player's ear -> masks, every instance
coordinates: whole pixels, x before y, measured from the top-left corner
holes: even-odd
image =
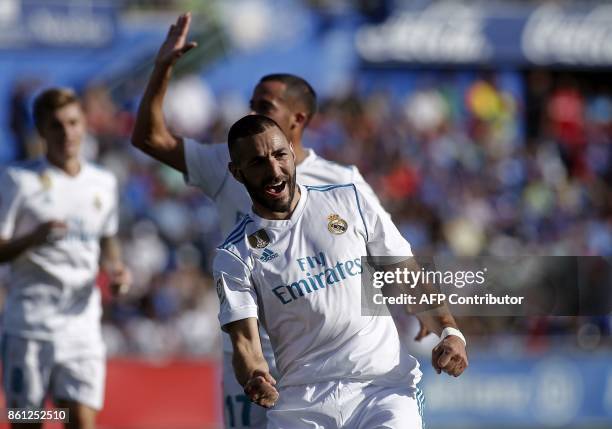
[[[230,161],[228,164],[228,168],[234,178],[240,183],[244,183],[242,179],[242,175],[240,170],[234,163]]]
[[[307,116],[304,112],[298,111],[293,114],[293,118],[292,129],[293,127],[298,126],[302,129],[305,127]]]

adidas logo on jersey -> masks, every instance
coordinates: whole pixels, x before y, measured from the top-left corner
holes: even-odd
[[[272,251],[266,248],[265,248],[262,253],[262,254],[259,259],[264,262],[268,262],[277,257],[278,257],[278,253]]]

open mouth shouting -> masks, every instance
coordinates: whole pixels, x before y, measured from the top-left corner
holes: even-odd
[[[284,191],[287,187],[287,181],[283,180],[277,180],[264,186],[264,191],[267,196],[274,199],[282,198]]]

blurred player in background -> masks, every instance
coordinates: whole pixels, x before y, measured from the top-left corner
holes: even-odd
[[[186,40],[191,20],[190,13],[179,17],[171,27],[157,55],[153,72],[140,105],[132,139],[134,145],[155,158],[183,173],[188,184],[198,187],[217,204],[223,234],[228,234],[232,228],[250,209],[252,202],[244,187],[232,177],[227,167],[231,159],[226,144],[203,144],[172,135],[166,125],[162,110],[163,100],[170,80],[173,67],[180,57],[197,45]],[[302,147],[302,134],[315,113],[317,107],[316,94],[309,84],[301,78],[290,74],[276,74],[263,77],[255,88],[251,100],[252,112],[269,117],[276,121],[291,141],[296,155],[297,173],[300,183],[312,185],[354,183],[374,204],[379,205],[377,198],[356,167],[346,167],[326,160],[318,156],[311,150]],[[265,409],[258,407],[252,407],[234,376],[231,363],[232,359],[231,340],[224,333],[223,384],[226,426],[234,428],[266,428]],[[274,356],[267,334],[262,330],[261,335],[264,353],[274,373]]]
[[[8,407],[29,408],[42,407],[46,396],[50,395],[58,407],[69,409],[70,422],[66,427],[86,429],[94,428],[96,415],[103,405],[105,370],[105,350],[101,333],[101,297],[95,281],[100,268],[109,276],[111,288],[115,293],[123,292],[131,282],[131,274],[122,262],[120,249],[116,236],[118,225],[118,193],[116,179],[111,173],[80,159],[80,149],[86,130],[85,118],[78,97],[69,89],[53,88],[45,91],[36,98],[34,105],[35,126],[46,145],[46,154],[43,158],[7,168],[0,176],[0,262],[10,262],[9,290],[4,311],[2,350],[3,385]],[[40,424],[13,424],[13,427],[40,427]]]
[[[232,176],[244,185],[253,201],[252,210],[230,234],[215,257],[214,274],[220,301],[220,323],[231,336],[234,353],[233,362],[237,378],[253,401],[268,408],[268,428],[387,428],[422,428],[422,412],[417,384],[421,376],[418,363],[401,342],[392,318],[379,315],[362,316],[361,311],[361,256],[392,257],[395,261],[393,267],[412,256],[410,245],[401,235],[387,214],[353,185],[304,186],[296,184],[295,153],[284,133],[274,121],[262,115],[249,115],[232,125],[228,137]],[[443,340],[432,350],[432,363],[435,369],[458,377],[467,365],[465,341],[452,316],[444,307],[429,318],[429,325]],[[263,357],[258,330],[259,321],[265,326],[274,349],[280,380],[280,397],[275,388],[276,382]]]

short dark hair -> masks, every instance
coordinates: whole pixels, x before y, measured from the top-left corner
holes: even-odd
[[[305,123],[307,125],[315,114],[317,110],[317,98],[316,93],[309,83],[301,77],[286,73],[277,73],[275,74],[269,74],[262,77],[259,83],[270,81],[275,81],[280,82],[286,85],[285,94],[291,99],[296,100],[302,104],[306,108],[308,116]]]
[[[280,127],[274,120],[262,115],[252,114],[254,115],[248,115],[240,119],[231,126],[228,135],[228,146],[231,158],[234,163],[238,160],[237,141],[244,138],[254,136],[263,132],[271,128],[277,128],[282,134],[282,130]]]
[[[79,99],[73,90],[66,88],[49,88],[37,96],[34,101],[33,112],[34,123],[39,132],[41,131],[47,117],[56,110],[73,103],[80,103]]]

